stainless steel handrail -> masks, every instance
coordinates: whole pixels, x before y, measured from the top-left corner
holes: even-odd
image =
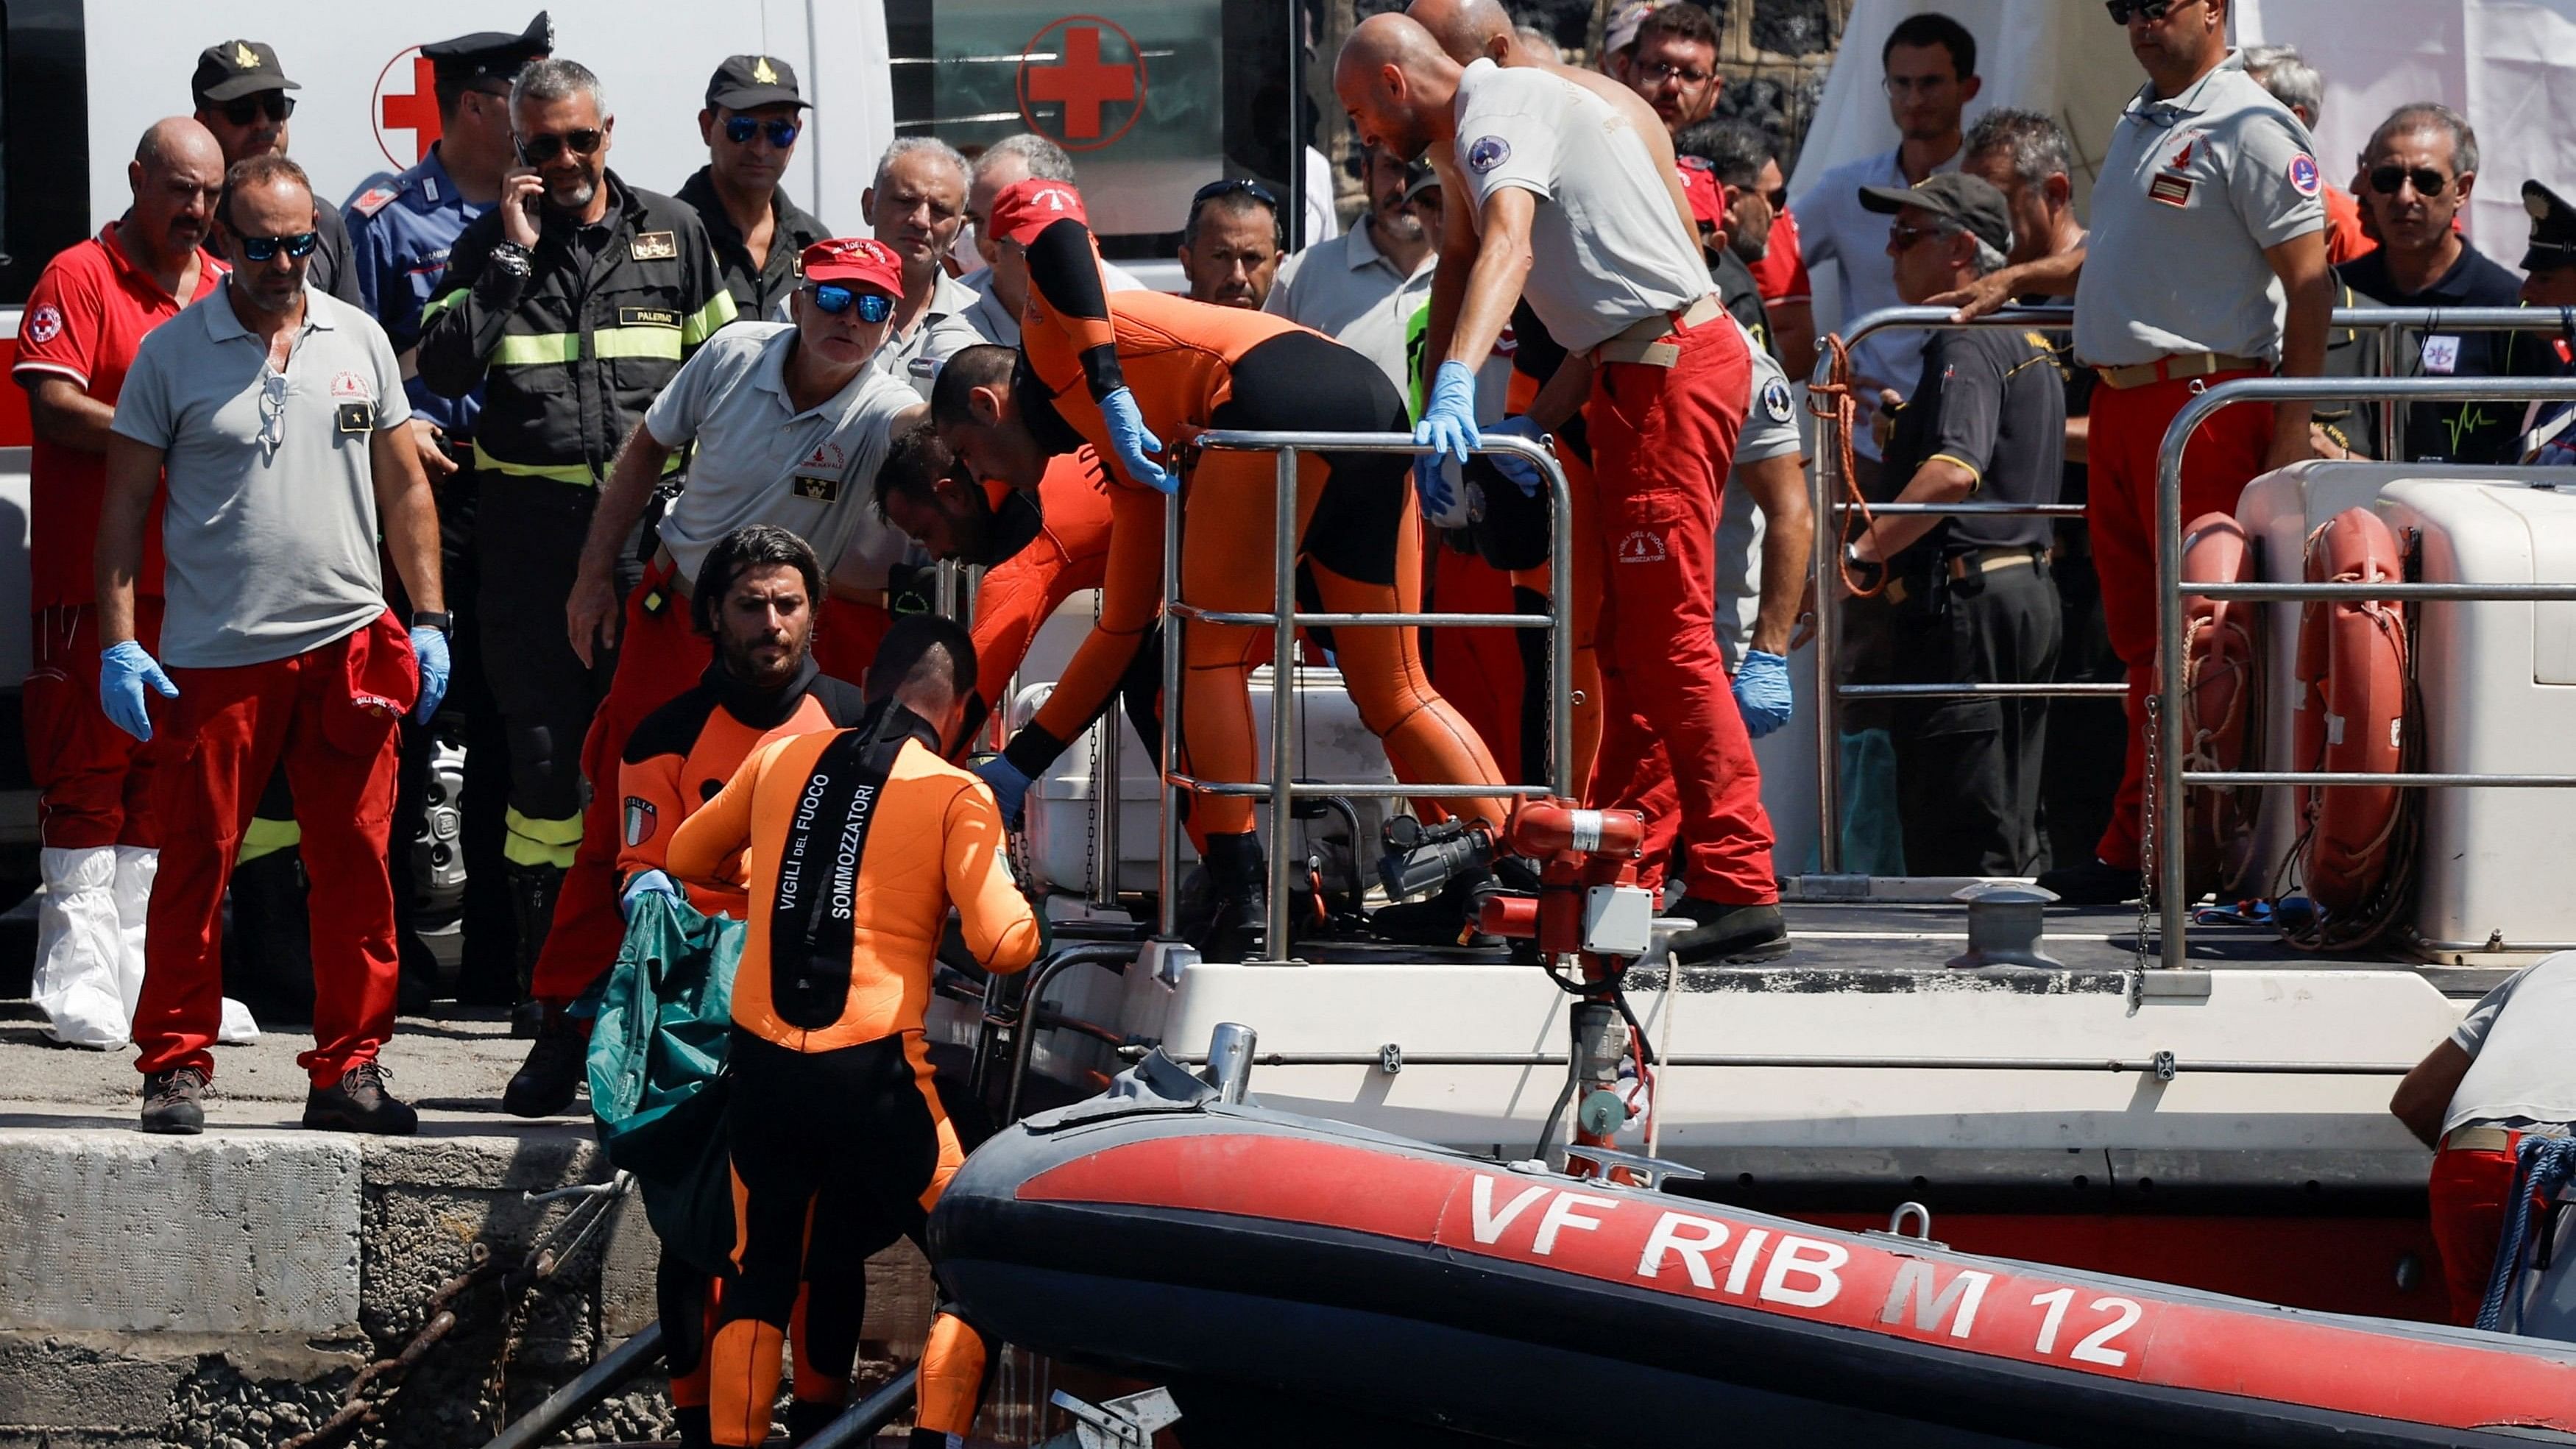
[[[2224,383],[2195,396],[2178,412],[2160,444],[2157,496],[2157,582],[2159,679],[2179,682],[2184,672],[2184,596],[2257,597],[2285,600],[2414,598],[2474,602],[2576,600],[2576,585],[2334,585],[2264,585],[2186,584],[2180,575],[2183,544],[2181,473],[2184,454],[2192,435],[2222,408],[2241,402],[2303,402],[2339,400],[2576,402],[2576,378],[2376,378],[2372,379],[2250,378]],[[2282,785],[2429,788],[2481,785],[2576,788],[2576,777],[2536,776],[2492,777],[2463,774],[2359,775],[2312,772],[2186,771],[2182,765],[2188,742],[2188,724],[2178,698],[2159,692],[2154,810],[2158,823],[2182,820],[2188,786]],[[2186,864],[2183,832],[2168,824],[2158,831],[2157,874],[2161,965],[2170,969],[2185,965],[2190,902],[2185,899]]]
[[[1162,661],[1161,812],[1158,870],[1160,935],[1173,936],[1177,925],[1179,795],[1182,791],[1272,802],[1267,838],[1268,954],[1271,963],[1286,962],[1293,874],[1289,850],[1295,799],[1328,796],[1431,799],[1544,794],[1573,795],[1572,682],[1571,497],[1568,482],[1551,449],[1539,442],[1498,434],[1487,437],[1478,453],[1517,455],[1539,467],[1552,501],[1550,613],[1543,619],[1517,615],[1411,613],[1392,616],[1298,611],[1295,574],[1302,551],[1297,528],[1297,463],[1300,452],[1422,455],[1431,451],[1403,433],[1361,434],[1213,429],[1192,439],[1194,449],[1275,453],[1272,613],[1212,611],[1181,599],[1180,572],[1185,511],[1173,497],[1165,500],[1163,591],[1165,630]],[[1431,626],[1543,628],[1550,630],[1549,784],[1544,786],[1383,786],[1362,782],[1299,781],[1296,770],[1296,635],[1302,627]],[[1209,782],[1181,770],[1177,761],[1182,709],[1183,628],[1190,622],[1273,629],[1270,782]]]
[[[1819,869],[1826,875],[1841,874],[1840,707],[1842,700],[1890,697],[1877,691],[1906,686],[1837,686],[1839,576],[1837,547],[1840,523],[1855,507],[1842,501],[1838,416],[1819,415],[1817,460],[1810,490],[1818,537],[1810,559],[1815,602],[1815,673]],[[2308,398],[2329,401],[2369,397],[2360,385],[2380,381],[2478,381],[2474,379],[2397,379],[2397,339],[2405,329],[2438,327],[2463,331],[2560,331],[2566,323],[2558,309],[2490,308],[2370,308],[2335,309],[2329,325],[2349,330],[2372,329],[2382,334],[2382,379],[2344,379]],[[1962,322],[1950,308],[1898,306],[1866,314],[1844,334],[1848,345],[1889,330],[1961,330],[1974,327],[2014,327],[2043,332],[2070,332],[2075,317],[2071,307],[2014,307]],[[1885,516],[2015,516],[2082,517],[2081,505],[1961,504],[1871,505],[1870,512]],[[2380,453],[2393,460],[2402,449],[2402,408],[2383,409]],[[2046,697],[2099,697],[2124,691],[2101,685],[2066,684],[2023,690]],[[1820,353],[1810,386],[1831,382],[1831,355]],[[1963,693],[1913,697],[1977,698],[1988,690],[1962,684]],[[2403,397],[2425,401],[2425,394],[2409,393]]]

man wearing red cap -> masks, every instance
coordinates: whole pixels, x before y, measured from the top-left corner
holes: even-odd
[[[622,799],[613,784],[628,737],[643,718],[696,684],[711,660],[711,642],[691,628],[688,590],[710,548],[740,527],[762,522],[789,529],[815,544],[830,582],[813,645],[825,673],[859,680],[890,620],[884,608],[890,568],[901,560],[906,542],[870,508],[871,478],[904,420],[922,410],[916,393],[870,366],[903,289],[900,258],[882,243],[863,238],[825,240],[806,247],[789,323],[744,321],[717,333],[692,357],[626,440],[599,500],[566,611],[571,647],[587,663],[598,649],[619,649],[612,685],[585,738],[582,767],[594,790],[530,994],[546,1009],[539,1037],[505,1093],[504,1106],[518,1116],[548,1116],[570,1107],[582,1069],[588,1023],[571,1018],[567,1008],[613,961],[622,935],[615,866],[621,841]],[[621,609],[613,583],[617,558],[673,454],[695,442],[689,485],[660,520],[655,557]]]
[[[1150,607],[1160,588],[1161,492],[1184,494],[1183,597],[1206,609],[1268,609],[1274,460],[1256,453],[1210,453],[1195,461],[1188,484],[1155,455],[1209,428],[1380,433],[1403,430],[1407,407],[1385,374],[1364,356],[1277,317],[1149,293],[1108,295],[1079,195],[1063,182],[1025,181],[995,198],[995,239],[1026,254],[1030,283],[1019,352],[971,348],[954,357],[933,389],[933,420],[975,475],[1035,490],[1049,457],[1091,442],[1124,484],[1114,505],[1102,625],[1079,653],[1047,705],[982,772],[1010,816],[1034,777],[1106,703],[1133,656],[1136,639],[1109,626]],[[1400,454],[1300,454],[1299,503],[1303,568],[1328,611],[1377,614],[1419,611],[1419,532]],[[1427,682],[1411,627],[1336,628],[1336,656],[1364,722],[1382,738],[1398,777],[1406,782],[1493,785],[1503,780],[1483,742]],[[1214,781],[1251,781],[1256,761],[1247,677],[1267,639],[1261,631],[1196,622],[1183,631],[1187,694],[1181,719],[1191,774]],[[1200,795],[1189,806],[1218,903],[1203,949],[1228,960],[1260,938],[1276,959],[1286,945],[1265,915],[1265,876],[1250,800]],[[1499,831],[1506,802],[1499,796],[1448,801],[1460,818]]]

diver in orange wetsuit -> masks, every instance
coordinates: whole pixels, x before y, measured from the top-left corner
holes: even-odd
[[[727,882],[748,847],[749,933],[733,986],[728,1115],[737,1231],[717,1329],[708,1348],[712,1441],[737,1446],[764,1442],[799,1284],[807,1285],[809,1320],[830,1312],[855,1322],[864,1299],[866,1254],[897,1232],[917,1234],[964,1154],[933,1083],[923,1030],[936,950],[952,903],[966,950],[989,972],[1020,972],[1042,952],[1045,930],[1009,874],[1002,819],[987,788],[945,757],[964,745],[977,673],[970,638],[955,622],[923,614],[896,623],[870,671],[866,710],[857,728],[772,739],[672,836],[668,871],[693,886]],[[971,1328],[943,1314],[924,1354],[915,1445],[955,1445],[970,1430],[985,1355]]]
[[[1180,494],[1184,513],[1181,596],[1204,609],[1251,612],[1270,609],[1275,459],[1262,453],[1205,453],[1181,479],[1152,455],[1210,428],[1383,434],[1405,430],[1405,403],[1369,359],[1275,317],[1149,293],[1107,293],[1078,195],[1063,183],[1031,180],[1003,191],[992,209],[997,242],[1025,251],[1031,282],[1019,350],[972,348],[951,357],[934,390],[932,416],[943,438],[977,476],[1033,489],[1048,457],[1088,442],[1110,463],[1115,483],[1103,624],[1149,617],[1160,592],[1162,491]],[[1420,593],[1419,533],[1404,455],[1301,453],[1298,480],[1301,573],[1328,612],[1418,612]],[[1412,627],[1337,628],[1333,650],[1363,721],[1382,738],[1397,776],[1408,783],[1499,785],[1503,779],[1484,743],[1429,684]],[[1256,757],[1247,678],[1268,640],[1267,631],[1194,622],[1182,632],[1185,669],[1181,749],[1189,773],[1214,781],[1251,781]],[[1202,949],[1223,960],[1267,934],[1263,863],[1250,800],[1201,795],[1190,806],[1218,908]],[[1136,637],[1098,631],[1037,719],[981,770],[1007,809],[1068,736],[1100,711],[1133,656]],[[1508,806],[1500,795],[1447,802],[1459,817],[1499,832]]]

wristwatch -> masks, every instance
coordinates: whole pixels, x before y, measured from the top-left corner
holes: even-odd
[[[533,271],[533,258],[529,250],[513,242],[504,241],[496,245],[489,254],[492,264],[501,271],[522,279],[530,277]]]
[[[1865,590],[1875,588],[1883,576],[1885,569],[1883,562],[1867,560],[1860,557],[1855,541],[1846,543],[1842,557],[1845,571],[1858,587]]]
[[[452,614],[442,611],[414,610],[410,618],[410,628],[433,628],[448,634],[453,634]]]

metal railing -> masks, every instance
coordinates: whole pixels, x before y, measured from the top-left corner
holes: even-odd
[[[1573,795],[1572,683],[1571,496],[1566,478],[1548,447],[1517,437],[1489,434],[1478,453],[1517,455],[1539,467],[1552,501],[1550,611],[1547,615],[1417,613],[1380,615],[1299,611],[1295,584],[1299,557],[1297,462],[1301,453],[1420,455],[1429,451],[1406,434],[1213,430],[1192,440],[1197,449],[1276,454],[1273,556],[1273,609],[1265,612],[1222,612],[1191,604],[1180,597],[1184,510],[1177,497],[1165,501],[1164,598],[1159,869],[1159,933],[1169,938],[1177,928],[1180,791],[1270,802],[1266,847],[1269,965],[1286,961],[1293,877],[1290,847],[1296,800],[1326,797],[1416,799]],[[1303,627],[1392,627],[1544,628],[1550,632],[1549,783],[1498,786],[1306,781],[1297,778],[1296,632]],[[1269,627],[1273,632],[1270,780],[1266,783],[1208,781],[1179,769],[1186,625]]]
[[[2192,398],[2175,417],[2160,445],[2157,499],[2157,579],[2159,678],[2169,684],[2184,678],[2184,597],[2292,602],[2329,601],[2576,602],[2576,583],[2494,584],[2186,583],[2181,576],[2183,533],[2181,474],[2184,453],[2193,434],[2220,410],[2233,404],[2352,400],[2388,402],[2387,415],[2402,414],[2399,403],[2453,401],[2576,402],[2576,378],[2429,378],[2359,379],[2291,378],[2242,379],[2213,387]],[[2160,824],[2184,819],[2186,789],[2273,786],[2405,788],[2576,788],[2576,776],[2433,773],[2384,774],[2288,771],[2204,771],[2183,769],[2189,726],[2177,697],[2160,692],[2157,698],[2157,744],[2154,814]],[[2190,901],[2186,899],[2185,832],[2168,824],[2158,830],[2157,877],[2161,966],[2174,969],[2185,965]],[[2441,326],[2452,326],[2454,314],[2442,314]]]
[[[1841,705],[1847,700],[1969,698],[2114,698],[2126,695],[2124,684],[2066,682],[2025,686],[1969,683],[1917,685],[1839,684],[1839,547],[1844,520],[1855,509],[1843,499],[1839,417],[1826,414],[1819,422],[1811,501],[1817,534],[1810,565],[1816,600],[1814,682],[1816,706],[1818,867],[1825,875],[1840,875],[1842,807],[1840,772]],[[2558,332],[2567,324],[2559,310],[2511,308],[2355,308],[2332,313],[2332,328],[2379,333],[2381,379],[2316,379],[2299,400],[2503,400],[2513,393],[2410,390],[2390,393],[2372,391],[2383,381],[2483,383],[2478,379],[2411,379],[2400,377],[2401,339],[2410,330]],[[2074,314],[2070,307],[2009,308],[1962,323],[1945,307],[1895,307],[1867,314],[1845,336],[1848,345],[1883,331],[2012,327],[2041,332],[2070,332]],[[1871,504],[1873,516],[2082,518],[2084,506],[1983,503],[1925,504]],[[2383,407],[2378,431],[2381,459],[2395,461],[2402,454],[2405,408]],[[1830,382],[1831,357],[1819,355],[1811,386]],[[2313,597],[2238,592],[2227,597]]]

